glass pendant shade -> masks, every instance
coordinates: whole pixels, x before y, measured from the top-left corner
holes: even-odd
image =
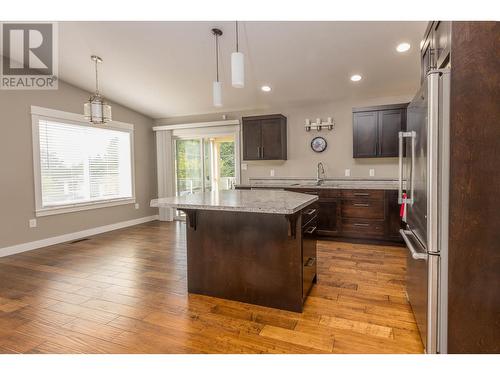
[[[106,103],[103,98],[100,94],[99,91],[98,68],[98,64],[104,61],[98,56],[92,54],[91,59],[95,64],[95,73],[96,89],[95,94],[91,96],[85,104],[84,102],[84,116],[86,120],[94,124],[104,124],[108,122],[112,121],[111,106]]]
[[[231,64],[232,82],[232,86],[236,88],[244,88],[244,56],[242,52],[233,52],[231,55]]]
[[[222,107],[222,83],[219,81],[214,81],[213,84],[213,105],[216,107]]]
[[[95,124],[103,124],[112,121],[111,106],[105,103],[100,95],[94,95],[89,98],[89,101],[84,104],[84,116],[86,120]]]

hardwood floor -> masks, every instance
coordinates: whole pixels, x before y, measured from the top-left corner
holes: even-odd
[[[186,293],[185,227],[183,223],[153,222],[103,234],[79,242],[61,244],[0,259],[0,353],[422,353],[423,349],[411,309],[404,295],[405,253],[404,248],[318,241],[318,284],[314,286],[302,314]]]

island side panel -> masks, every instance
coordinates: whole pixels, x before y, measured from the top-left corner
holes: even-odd
[[[285,215],[202,210],[196,210],[196,227],[187,225],[188,292],[272,307],[301,312],[303,299],[302,290],[301,218],[299,212],[295,224],[295,237],[290,235],[289,222]]]

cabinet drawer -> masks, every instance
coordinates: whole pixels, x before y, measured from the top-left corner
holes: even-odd
[[[363,200],[343,200],[341,208],[341,214],[343,218],[352,218],[375,219],[384,219],[384,207],[383,200],[379,201]]]
[[[311,205],[306,208],[302,210],[302,227],[309,225],[309,224],[312,220],[317,218],[318,212],[318,207],[315,205]]]
[[[346,198],[367,199],[376,199],[383,200],[384,198],[384,190],[357,189],[359,190],[342,190],[342,197]]]
[[[367,237],[371,236],[378,237],[384,237],[384,222],[382,221],[367,220],[361,219],[342,219],[342,226],[343,234],[347,235],[351,237]]]

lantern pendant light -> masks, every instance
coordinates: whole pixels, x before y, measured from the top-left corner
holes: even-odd
[[[243,53],[239,52],[239,38],[238,21],[235,22],[236,36],[236,52],[231,53],[231,62],[232,82],[232,86],[236,88],[244,88],[244,57]]]
[[[218,38],[224,33],[219,29],[215,28],[211,30],[215,38],[215,42],[216,64],[216,81],[213,82],[213,105],[216,107],[222,107],[222,84],[219,80],[219,47]]]
[[[99,94],[98,73],[98,64],[104,61],[98,56],[92,54],[91,59],[95,63],[96,90],[94,95],[90,96],[88,102],[84,103],[84,116],[86,120],[94,124],[103,124],[112,121],[111,106],[105,102],[103,97]]]

